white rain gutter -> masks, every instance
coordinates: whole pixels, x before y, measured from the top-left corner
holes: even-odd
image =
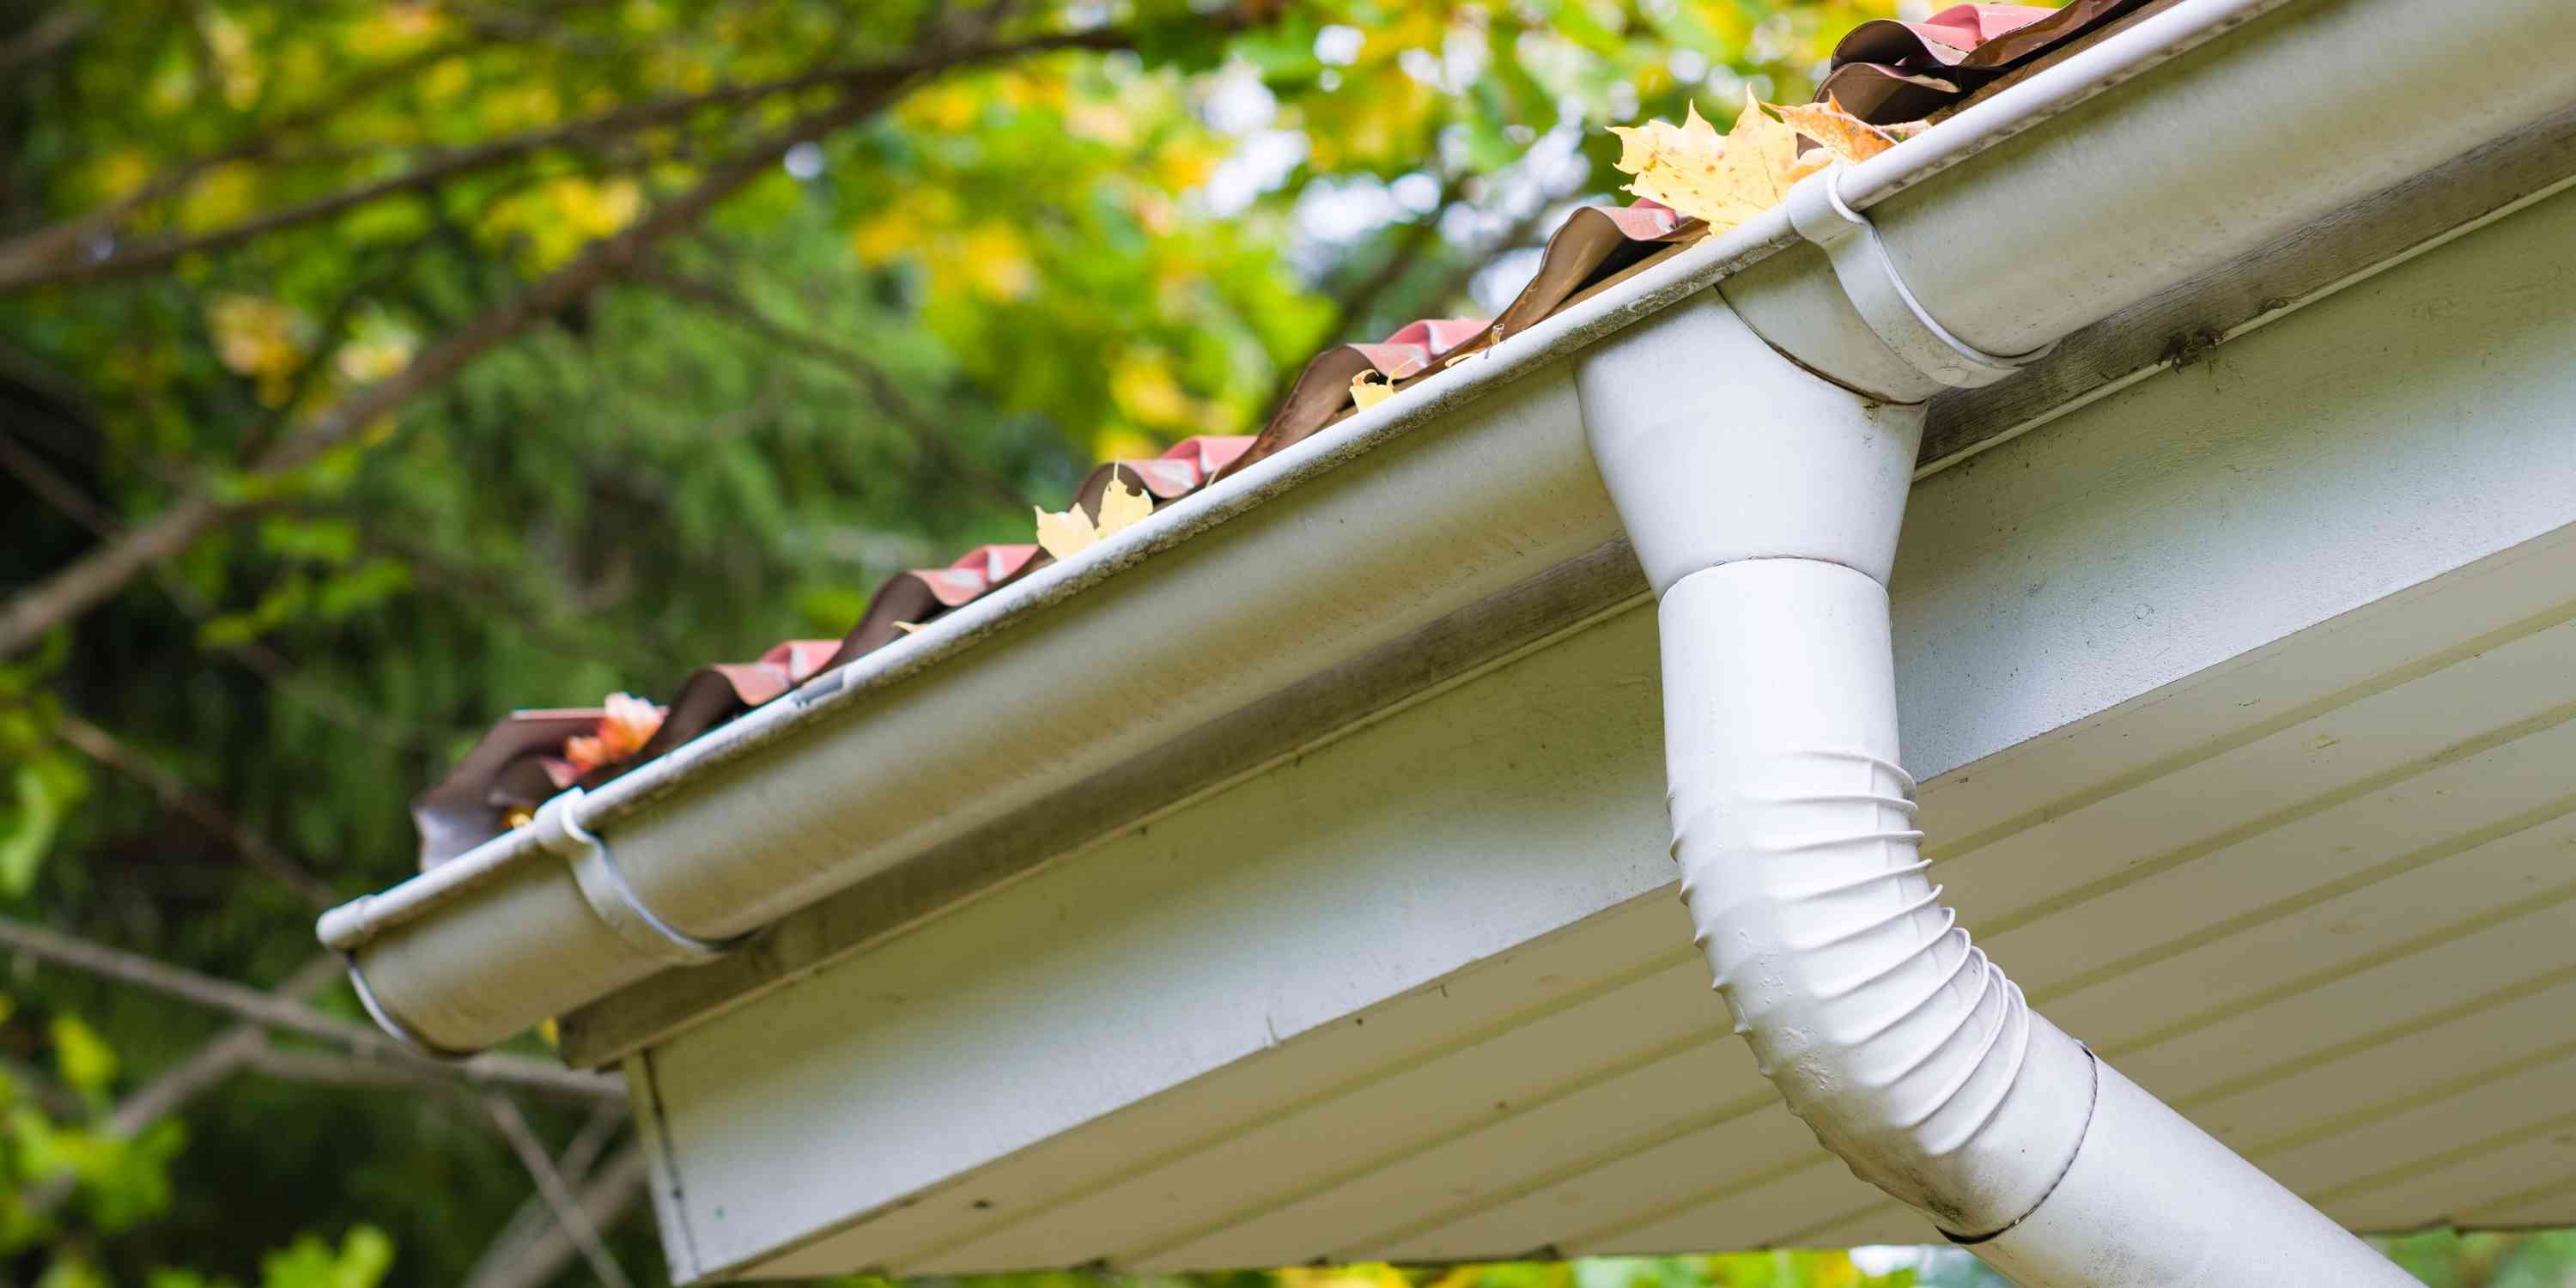
[[[1065,564],[950,617],[591,795],[559,798],[536,826],[322,918],[321,938],[348,956],[386,1026],[432,1048],[475,1048],[752,931],[994,812],[1146,745],[1148,727],[1065,752],[1066,764],[993,789],[961,775],[853,779],[854,726],[935,759],[957,746],[1059,728],[1113,662],[1078,650],[1049,663],[1081,677],[1054,690],[1014,682],[1009,703],[909,705],[888,686],[1091,583],[1181,543],[1232,540],[1222,527],[1289,486],[1365,487],[1334,467],[1408,431],[1524,375],[1569,360],[1593,456],[1661,604],[1675,849],[1700,942],[1763,1066],[1828,1147],[2024,1285],[2402,1283],[2402,1274],[2050,1027],[1954,925],[1922,871],[1897,747],[1885,589],[1926,396],[2002,378],[2059,338],[2576,101],[2576,8],[2553,0],[2183,0],[1864,164],[1806,182],[1784,209],[1701,245]],[[1466,459],[1504,490],[1423,491],[1379,512],[1392,540],[1433,539],[1580,472],[1527,416]],[[1279,647],[1220,594],[1203,620],[1162,614],[1160,630],[1202,632],[1211,646]],[[1213,718],[1229,691],[1161,708],[1169,720]],[[743,776],[736,766],[791,737],[818,739]],[[1000,683],[981,659],[941,689]],[[1285,666],[1277,652],[1245,653],[1245,667]]]

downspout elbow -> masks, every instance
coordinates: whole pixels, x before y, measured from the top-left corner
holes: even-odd
[[[2038,1015],[1945,906],[1920,854],[1911,778],[1899,767],[1886,593],[1878,581],[1841,563],[1790,556],[1731,562],[1681,578],[1660,604],[1673,848],[1695,936],[1737,1026],[1790,1107],[1857,1175],[1917,1208],[1954,1240],[1986,1239],[2035,1210],[2074,1160],[2095,1098],[2097,1071],[2090,1053]]]
[[[2412,1282],[2372,1250],[2116,1073],[2038,1013],[1942,903],[1914,830],[1913,782],[1900,766],[1887,588],[1929,388],[1992,379],[2009,367],[1934,369],[1939,337],[1888,335],[1883,315],[1826,348],[1868,358],[1827,378],[1809,345],[1789,359],[1713,290],[1635,327],[1578,359],[1575,379],[1595,460],[1658,598],[1673,852],[1697,944],[1761,1069],[1828,1150],[2022,1285],[2396,1285]],[[1862,321],[1863,310],[1845,299],[1814,330]],[[1912,363],[1913,383],[1877,381],[1898,356]]]
[[[1899,766],[1886,585],[1921,430],[1923,405],[1857,395],[1784,359],[1714,293],[1667,313],[1578,367],[1577,380],[1594,453],[1660,601],[1672,845],[1696,939],[1737,1024],[1785,1101],[1851,1169],[1962,1238],[1988,1237],[2033,1210],[2072,1158],[2094,1096],[2091,1055],[2038,1016],[1941,905],[1918,852],[1911,781]],[[1723,404],[1673,397],[1675,382],[1655,373],[1725,371]]]

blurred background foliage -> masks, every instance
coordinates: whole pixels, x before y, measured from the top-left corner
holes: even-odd
[[[849,628],[880,579],[983,541],[1028,540],[1030,501],[1057,505],[1091,461],[1203,433],[1250,433],[1309,353],[1425,316],[1489,313],[1516,289],[1569,204],[1614,199],[1608,124],[1700,105],[1722,126],[1744,94],[1804,100],[1833,39],[1892,0],[301,0],[0,0],[0,900],[7,916],[359,1017],[309,935],[315,908],[405,876],[415,844],[400,806],[505,710],[660,691],[703,662]],[[19,955],[0,987],[0,1283],[308,1288],[661,1279],[614,1112],[527,1096],[525,1111],[231,1023],[217,1013]],[[1365,1267],[1241,1276],[1260,1288],[1679,1288],[1990,1283],[1959,1253],[1866,1250],[1414,1270]],[[2569,1283],[2570,1236],[2433,1236],[2393,1245],[2432,1284]],[[583,1249],[530,1194],[529,1139],[597,1206],[602,1243]],[[1103,1276],[971,1281],[978,1288],[1072,1288]]]

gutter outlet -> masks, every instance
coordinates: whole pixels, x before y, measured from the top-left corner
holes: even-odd
[[[2393,1264],[2127,1080],[2037,1013],[1945,907],[1920,855],[1911,779],[1900,766],[1887,585],[1930,389],[2002,379],[2017,360],[1978,353],[1948,335],[1896,276],[1866,223],[1831,198],[1840,170],[1810,178],[1791,198],[1792,222],[1828,253],[1846,301],[1814,289],[1790,328],[1806,340],[1794,361],[1759,334],[1713,289],[1579,357],[1574,376],[1594,457],[1659,601],[1672,845],[1695,935],[1737,1025],[1788,1104],[1856,1174],[1911,1206],[2023,1287],[2153,1285],[2260,1288],[2411,1284]],[[1720,399],[1706,397],[1708,371],[1724,372]]]

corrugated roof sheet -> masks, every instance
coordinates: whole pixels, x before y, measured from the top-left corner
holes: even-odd
[[[426,869],[506,831],[544,800],[569,786],[595,787],[783,694],[808,678],[871,652],[915,628],[1026,576],[1053,561],[1035,545],[989,545],[969,551],[947,567],[907,570],[881,585],[860,621],[840,640],[787,640],[748,662],[711,664],[683,679],[653,735],[629,758],[585,769],[565,759],[565,742],[597,731],[609,713],[604,709],[519,710],[495,725],[450,773],[412,802]],[[1523,331],[1659,256],[1706,234],[1706,224],[1642,199],[1625,207],[1579,207],[1550,235],[1533,278],[1493,321],[1465,318],[1415,320],[1379,342],[1340,344],[1313,357],[1259,435],[1184,438],[1157,457],[1107,461],[1094,469],[1068,503],[1094,518],[1112,478],[1147,494],[1159,508],[1241,471],[1353,413],[1352,382],[1373,372],[1399,390]],[[2074,0],[2058,9],[2011,4],[1959,4],[1917,22],[1875,20],[1858,26],[1838,43],[1819,95],[1872,124],[1893,125],[1922,119],[1970,99],[2006,74],[2146,6],[2151,0]]]
[[[2142,6],[2147,0],[2072,0],[2060,9],[2010,4],[1958,4],[1918,22],[1876,19],[1856,27],[1836,45],[1818,100],[1832,99],[1855,115],[1879,125],[1918,120],[1950,107],[2032,58]]]

